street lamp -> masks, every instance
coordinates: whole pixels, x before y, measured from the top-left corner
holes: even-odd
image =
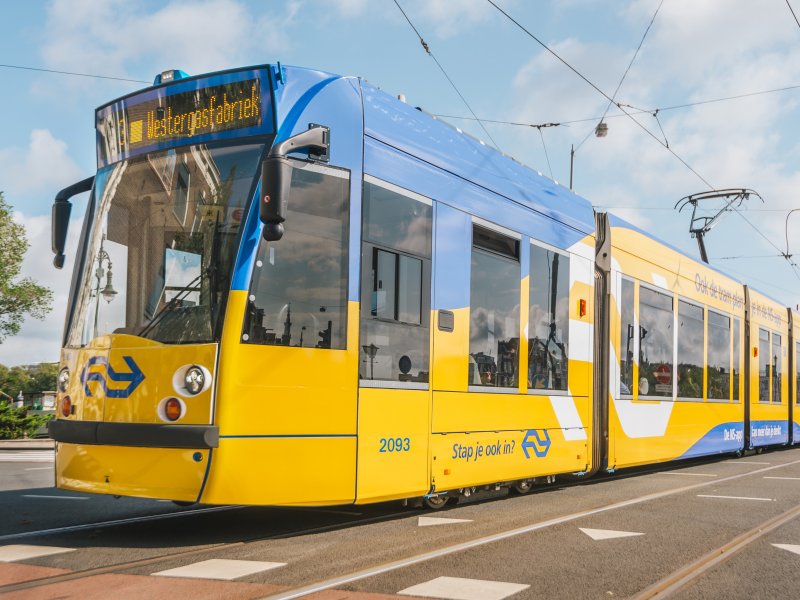
[[[379,347],[375,346],[374,343],[369,343],[371,344],[362,346],[363,349],[370,361],[370,379],[374,379],[374,360],[379,349]]]
[[[112,262],[110,257],[103,245],[107,238],[105,234],[103,234],[99,251],[97,257],[97,268],[95,272],[96,283],[92,293],[96,300],[94,319],[94,337],[98,336],[98,324],[99,302],[100,295],[108,304],[112,301],[118,293],[113,287],[112,280]],[[101,288],[103,276],[106,276],[106,282],[105,286]],[[104,262],[106,263],[107,271],[102,267]]]

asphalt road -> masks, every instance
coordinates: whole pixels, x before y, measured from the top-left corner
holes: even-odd
[[[397,595],[454,598],[589,598],[646,597],[709,598],[795,598],[800,584],[800,447],[741,458],[679,464],[658,472],[620,473],[575,485],[558,483],[525,496],[484,499],[433,512],[402,507],[399,503],[321,508],[201,507],[180,508],[170,503],[79,494],[52,489],[52,463],[4,462],[0,452],[0,509],[0,523],[0,593],[9,598],[220,598],[377,598]],[[60,553],[19,559],[12,552],[28,549]],[[154,577],[153,573],[200,564],[196,571]],[[251,570],[250,574],[238,571],[215,571],[220,567]],[[678,589],[673,585],[678,572],[684,578]]]

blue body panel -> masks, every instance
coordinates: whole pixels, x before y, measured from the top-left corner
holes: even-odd
[[[744,426],[743,422],[732,422],[720,424],[714,427],[679,458],[687,458],[725,453],[733,453],[744,449]]]
[[[755,447],[788,443],[788,423],[784,420],[763,420],[761,421],[752,421],[750,425],[750,443],[751,447]]]
[[[469,286],[471,263],[472,225],[469,215],[439,202],[435,207],[436,225],[434,229],[434,281],[433,308],[437,310],[451,310],[468,307],[470,302],[470,290]]]

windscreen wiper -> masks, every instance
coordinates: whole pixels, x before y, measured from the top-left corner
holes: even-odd
[[[139,332],[139,336],[143,337],[154,329],[157,324],[159,324],[166,314],[172,311],[189,293],[200,290],[199,285],[203,278],[209,275],[209,268],[206,268],[195,278],[185,286],[179,290],[175,296],[163,307],[155,314],[153,318],[147,326]]]

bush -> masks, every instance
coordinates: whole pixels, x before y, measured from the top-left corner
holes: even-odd
[[[31,437],[52,418],[52,415],[30,414],[28,408],[16,408],[8,401],[0,400],[0,439],[17,439],[26,436]]]

